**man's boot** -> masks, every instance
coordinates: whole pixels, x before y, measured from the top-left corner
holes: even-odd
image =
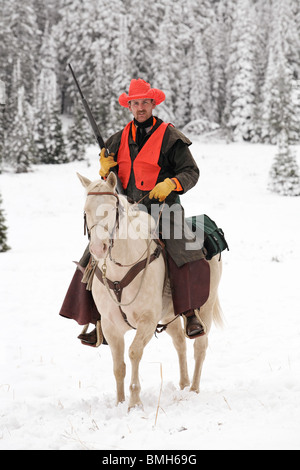
[[[191,339],[193,339],[197,337],[205,335],[206,331],[205,330],[205,326],[200,320],[199,314],[197,315],[199,311],[198,309],[193,311],[193,309],[183,313],[183,315],[185,326],[185,332],[187,337]]]
[[[101,324],[101,320],[98,320],[94,329],[88,333],[87,334],[88,325],[85,326],[82,332],[78,337],[83,345],[89,345],[87,346],[97,347],[101,345],[101,344],[105,345],[109,345],[108,344],[103,334]]]

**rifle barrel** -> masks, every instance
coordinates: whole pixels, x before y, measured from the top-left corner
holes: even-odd
[[[98,127],[87,102],[83,94],[74,72],[70,63],[68,65],[73,77],[75,83],[80,94],[82,103],[86,112],[89,122],[94,134],[100,148],[100,149],[105,148],[105,144]],[[120,194],[124,194],[124,190],[121,182],[115,169],[116,168],[112,168],[111,171],[112,171],[116,174],[117,180],[117,192]],[[105,153],[105,157],[108,157],[109,153],[109,151],[106,147]]]
[[[84,106],[88,119],[93,131],[95,137],[97,141],[100,148],[101,149],[106,146],[103,139],[100,133],[99,129],[90,109],[88,104],[83,94],[81,89],[74,72],[70,63],[68,65],[73,77],[75,83],[80,94],[83,106]]]
[[[84,96],[82,92],[76,77],[72,68],[71,64],[69,63],[68,65],[73,77],[75,83],[77,87],[79,92],[82,99],[84,99]]]

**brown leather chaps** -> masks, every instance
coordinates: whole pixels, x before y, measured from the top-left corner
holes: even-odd
[[[200,260],[190,262],[178,267],[171,257],[167,256],[168,269],[171,285],[172,295],[175,315],[179,315],[192,309],[200,308],[206,301],[209,295],[210,281],[210,267],[208,263],[204,258]],[[78,268],[73,277],[67,292],[59,314],[64,317],[76,320],[79,325],[85,325],[89,323],[95,324],[100,318],[100,316],[93,299],[91,291],[86,289],[86,284],[81,282],[83,274]],[[82,267],[88,263],[79,261]]]
[[[171,287],[174,310],[175,315],[179,315],[192,309],[200,308],[208,299],[210,286],[210,267],[208,262],[204,258],[199,260],[189,262],[179,267],[176,264],[170,256],[168,256],[168,268]]]

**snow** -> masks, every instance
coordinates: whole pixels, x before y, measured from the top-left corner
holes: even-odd
[[[61,165],[37,166],[30,174],[0,174],[0,184],[8,227],[8,242],[12,249],[0,255],[1,328],[0,333],[0,450],[125,450],[277,449],[300,449],[300,369],[299,270],[300,254],[299,221],[300,198],[281,197],[267,191],[268,174],[276,151],[276,147],[261,145],[211,143],[195,139],[192,150],[201,170],[201,178],[197,186],[181,199],[188,215],[207,213],[224,231],[231,250],[223,254],[223,276],[220,288],[220,297],[225,319],[224,330],[213,327],[209,337],[209,346],[202,377],[200,394],[180,390],[177,357],[168,335],[164,333],[153,339],[146,348],[140,370],[144,409],[127,412],[128,402],[115,406],[115,386],[109,347],[103,346],[97,349],[82,346],[77,337],[81,330],[76,322],[62,318],[58,313],[75,268],[71,261],[79,259],[87,243],[83,233],[83,215],[84,192],[76,176],[76,171],[94,180],[98,175],[98,149],[89,147],[88,161]],[[193,347],[188,341],[190,376],[193,368]],[[126,355],[127,370],[126,389],[128,399],[130,364]],[[126,337],[127,350],[135,332],[129,332]]]

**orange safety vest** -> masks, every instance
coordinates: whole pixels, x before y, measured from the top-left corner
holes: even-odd
[[[145,191],[149,191],[153,189],[156,183],[161,168],[158,164],[163,138],[166,130],[169,124],[163,122],[153,133],[146,142],[138,154],[133,163],[133,168],[137,189]],[[119,166],[118,175],[122,183],[123,189],[127,188],[131,172],[132,162],[130,155],[129,143],[128,141],[130,128],[133,123],[131,120],[125,127],[122,134],[117,160]]]

